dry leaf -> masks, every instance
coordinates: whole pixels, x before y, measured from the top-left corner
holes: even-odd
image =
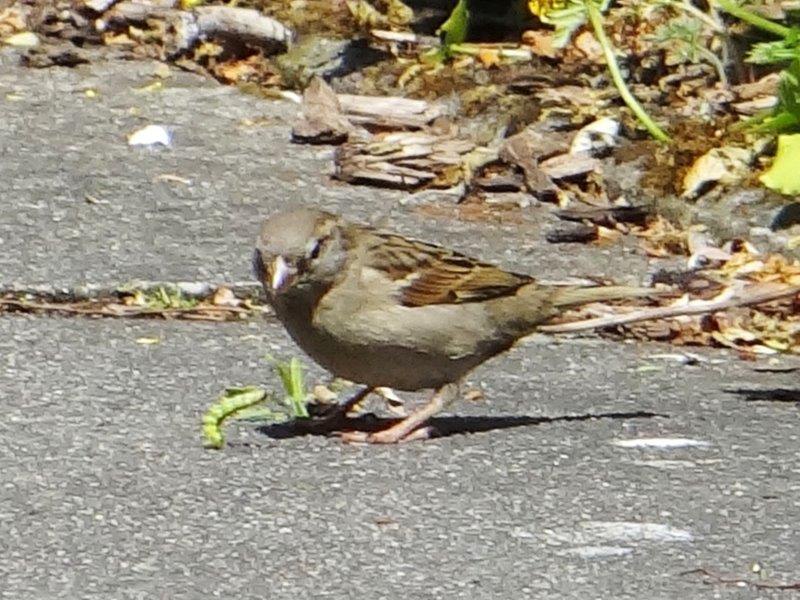
[[[35,33],[28,31],[23,31],[4,38],[2,41],[5,45],[23,48],[31,48],[37,46],[39,43],[39,38]]]
[[[500,56],[498,50],[494,48],[481,47],[477,54],[478,59],[483,65],[488,67],[500,65]]]
[[[234,306],[232,307],[240,306],[242,303],[229,288],[222,286],[216,289],[211,299],[211,303],[216,306]]]
[[[554,36],[553,32],[542,30],[525,31],[522,37],[522,42],[528,46],[534,54],[547,58],[555,58],[557,55],[557,50],[554,46]]]

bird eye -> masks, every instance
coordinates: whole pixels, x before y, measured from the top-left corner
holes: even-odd
[[[321,241],[316,239],[309,243],[308,255],[310,259],[314,260],[319,256],[321,248]]]

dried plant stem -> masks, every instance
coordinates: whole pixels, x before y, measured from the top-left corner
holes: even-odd
[[[607,316],[560,324],[540,326],[536,331],[548,333],[571,333],[605,327],[616,326],[649,320],[704,314],[708,314],[729,308],[759,304],[800,294],[800,285],[791,288],[771,289],[761,291],[751,292],[750,295],[709,301],[698,302],[692,305],[660,307],[635,311],[630,313]]]

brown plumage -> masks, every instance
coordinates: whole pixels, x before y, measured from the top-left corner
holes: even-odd
[[[431,388],[440,390],[461,380],[471,369],[504,350],[568,307],[595,301],[647,295],[653,290],[626,287],[568,288],[539,285],[531,276],[506,271],[449,249],[347,222],[330,213],[304,209],[276,215],[265,221],[258,240],[254,264],[272,307],[293,338],[312,358],[336,375],[368,386],[412,390]],[[408,437],[428,417],[432,406],[443,401],[437,392],[425,411],[415,413],[398,428],[371,436],[367,441],[392,443]]]

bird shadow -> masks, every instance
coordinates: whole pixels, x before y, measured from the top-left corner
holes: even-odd
[[[800,389],[784,388],[732,388],[724,390],[725,392],[739,396],[748,402],[777,402],[796,403],[800,404]]]
[[[553,417],[513,416],[441,416],[430,419],[427,424],[432,428],[432,436],[437,438],[561,422],[575,422],[604,419],[621,420],[662,417],[669,419],[669,415],[644,411],[594,413]],[[311,419],[295,420],[284,423],[259,426],[259,432],[273,439],[285,439],[306,436],[331,436],[344,431],[355,431],[371,433],[383,430],[399,422],[399,418],[383,418],[370,413],[359,417],[337,419],[333,421],[326,421],[322,419]]]

